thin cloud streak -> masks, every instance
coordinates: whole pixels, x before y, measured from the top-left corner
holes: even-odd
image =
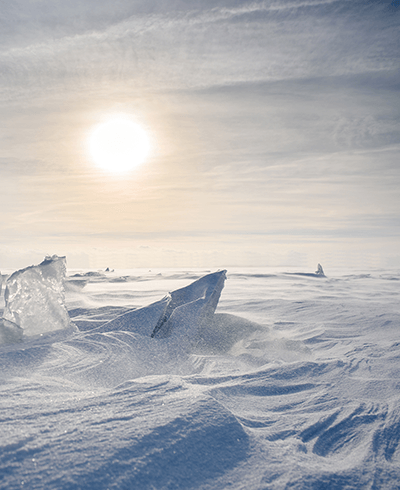
[[[331,15],[326,15],[321,7],[333,5],[343,6],[343,2],[304,2],[297,5],[277,3],[269,6],[265,2],[252,4],[239,8],[215,8],[206,11],[194,10],[170,14],[152,14],[145,16],[133,16],[101,29],[65,37],[52,41],[48,40],[22,48],[11,48],[0,54],[3,77],[6,81],[15,78],[22,86],[72,81],[102,79],[135,81],[140,86],[150,86],[156,89],[168,88],[210,86],[220,83],[228,84],[243,81],[280,80],[304,77],[379,71],[398,68],[399,57],[395,24],[380,28],[382,13],[376,7],[367,9],[358,5],[336,17],[333,24]],[[268,17],[257,16],[241,21],[237,16],[271,11],[276,13]],[[296,11],[307,6],[310,13],[297,16]],[[372,35],[375,42],[369,43]]]

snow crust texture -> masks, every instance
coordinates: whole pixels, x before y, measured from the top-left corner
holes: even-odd
[[[329,270],[328,277],[289,274],[285,271],[231,269],[214,315],[212,302],[195,335],[183,338],[173,335],[151,338],[151,332],[125,328],[121,319],[151,303],[155,321],[171,302],[164,293],[185,288],[209,271],[127,271],[87,274],[67,278],[65,299],[70,319],[78,326],[79,332],[58,329],[40,337],[25,337],[20,342],[0,345],[0,489],[8,489],[272,489],[400,489],[400,342],[399,271],[380,271],[356,273]],[[203,293],[193,301],[211,297]]]

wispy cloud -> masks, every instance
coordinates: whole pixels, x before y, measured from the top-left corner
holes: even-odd
[[[51,32],[41,42],[6,47],[0,54],[3,84],[12,80],[23,86],[75,83],[93,83],[108,80],[112,82],[129,81],[140,87],[167,88],[184,88],[236,83],[242,81],[278,80],[398,69],[399,57],[396,40],[396,24],[387,22],[383,30],[382,24],[385,11],[371,4],[362,5],[357,1],[351,8],[346,1],[311,2],[246,2],[238,8],[223,4],[208,8],[190,8],[133,15],[128,11],[125,18],[112,18],[108,25],[103,20],[89,24],[92,29],[69,31],[62,37],[52,37]],[[53,7],[53,16],[61,21],[64,10]]]

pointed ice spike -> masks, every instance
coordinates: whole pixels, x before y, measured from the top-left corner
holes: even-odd
[[[161,338],[168,337],[173,334],[177,334],[198,329],[202,324],[213,317],[216,308],[223,288],[226,277],[226,270],[206,275],[186,287],[174,291],[170,293],[171,299],[166,309],[164,314],[159,320],[151,336]]]

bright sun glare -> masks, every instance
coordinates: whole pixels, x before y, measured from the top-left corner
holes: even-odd
[[[149,153],[150,147],[149,137],[144,129],[138,124],[134,122],[127,117],[115,117],[105,122],[98,125],[93,129],[89,139],[89,150],[92,158],[97,166],[111,173],[123,173],[131,170],[144,162]]]

